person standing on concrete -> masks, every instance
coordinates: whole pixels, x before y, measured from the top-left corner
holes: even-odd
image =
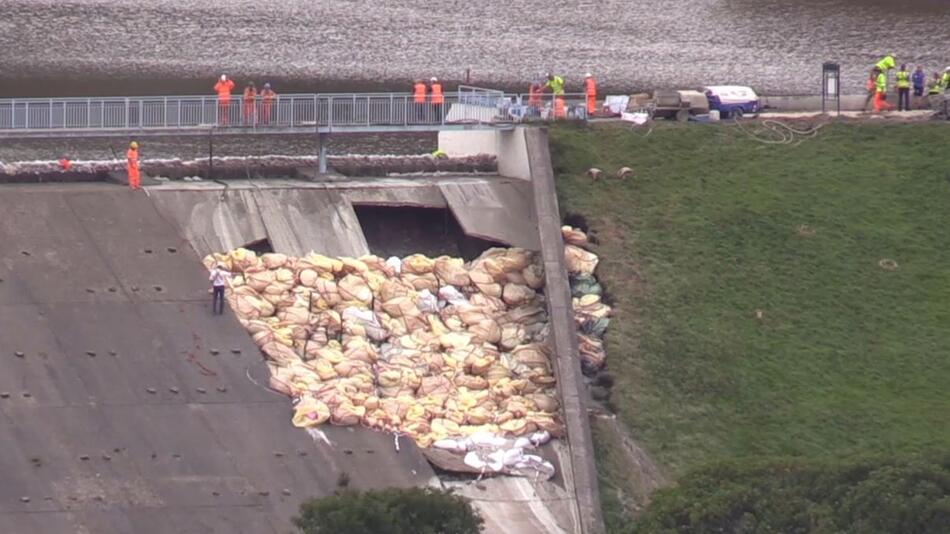
[[[554,118],[562,118],[566,117],[565,92],[564,87],[565,83],[562,77],[549,73],[547,75],[547,80],[544,87],[551,90],[554,100]]]
[[[217,263],[210,273],[209,280],[212,285],[213,302],[212,303],[212,311],[213,315],[219,315],[223,314],[225,289],[230,283],[231,273],[224,269],[222,263]]]
[[[436,77],[432,77],[430,81],[429,91],[430,93],[430,101],[432,105],[434,117],[434,122],[438,123],[442,121],[442,117],[444,102],[444,98],[443,87]]]
[[[910,111],[910,90],[911,82],[910,78],[911,74],[907,70],[905,64],[902,64],[900,69],[896,74],[896,84],[898,95],[898,111]]]
[[[881,71],[877,76],[876,83],[876,89],[874,107],[875,112],[879,113],[886,110],[891,110],[895,107],[886,101],[887,83],[887,76],[885,72]]]
[[[924,93],[926,80],[926,76],[922,66],[918,64],[912,76],[913,91],[914,97],[921,97]]]
[[[597,92],[596,83],[591,73],[585,73],[585,91],[588,116],[592,116],[596,111],[596,104]]]
[[[867,93],[866,98],[862,107],[862,111],[866,112],[870,103],[875,97],[876,93],[877,77],[880,71],[876,66],[870,72],[869,76],[866,82],[866,89]]]
[[[276,94],[271,87],[271,83],[265,83],[260,94],[262,100],[261,105],[261,113],[260,115],[261,123],[266,125],[270,123],[272,109],[274,100],[276,99]]]
[[[413,106],[415,110],[416,118],[419,122],[425,122],[426,109],[426,102],[427,86],[421,79],[417,79],[414,84],[413,89]]]
[[[243,113],[245,125],[255,125],[255,109],[257,97],[257,91],[254,82],[250,82],[245,88],[243,92],[244,113]]]
[[[222,74],[219,79],[214,88],[218,96],[218,124],[225,126],[229,124],[231,93],[235,85],[233,81],[228,79],[226,75]]]
[[[136,141],[132,141],[127,152],[127,174],[129,187],[133,190],[141,189],[140,184],[140,169],[139,154],[138,150],[139,146]]]

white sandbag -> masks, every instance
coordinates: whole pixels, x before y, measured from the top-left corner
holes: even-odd
[[[424,313],[438,313],[439,309],[439,305],[438,298],[427,289],[423,289],[417,296],[416,304],[419,310]]]
[[[464,295],[457,289],[453,286],[447,285],[440,288],[438,292],[438,299],[451,305],[463,305],[468,304],[468,301]]]
[[[389,268],[393,270],[396,275],[401,274],[402,270],[402,260],[397,257],[393,256],[386,259],[385,263]]]

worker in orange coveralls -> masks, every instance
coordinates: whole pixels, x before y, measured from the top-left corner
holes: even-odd
[[[219,124],[224,125],[228,125],[230,108],[231,92],[235,85],[233,81],[228,79],[226,75],[222,74],[218,82],[215,84],[214,89],[218,96],[218,106]]]
[[[254,106],[257,101],[257,87],[254,86],[254,82],[250,82],[244,89],[244,124],[254,124]]]
[[[136,190],[141,189],[140,184],[140,172],[139,161],[138,144],[136,141],[132,141],[127,152],[127,166],[128,182],[131,189]]]
[[[67,155],[63,154],[58,161],[60,166],[63,171],[71,171],[72,163]]]
[[[417,79],[414,84],[413,89],[413,106],[415,109],[417,118],[419,122],[425,122],[426,114],[426,106],[427,86],[421,79]]]
[[[542,107],[543,88],[541,83],[538,81],[533,81],[529,87],[528,106],[531,111],[531,116],[540,116],[540,111]]]
[[[585,91],[587,103],[587,111],[589,117],[596,112],[596,98],[597,94],[596,83],[591,73],[585,73]]]
[[[265,124],[269,124],[270,122],[273,103],[276,98],[276,93],[271,87],[271,83],[265,83],[261,92],[260,95],[262,99],[261,114],[261,123]]]

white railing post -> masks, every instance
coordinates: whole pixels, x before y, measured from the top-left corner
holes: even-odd
[[[30,128],[30,103],[28,100],[25,105],[25,127],[28,131]]]

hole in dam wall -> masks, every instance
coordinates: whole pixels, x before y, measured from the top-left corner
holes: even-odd
[[[477,257],[488,248],[507,246],[503,243],[467,236],[450,210],[437,208],[362,206],[353,206],[361,226],[371,253],[381,257],[397,256],[401,258],[411,254],[419,253],[431,257],[445,255],[462,258],[469,261]]]

